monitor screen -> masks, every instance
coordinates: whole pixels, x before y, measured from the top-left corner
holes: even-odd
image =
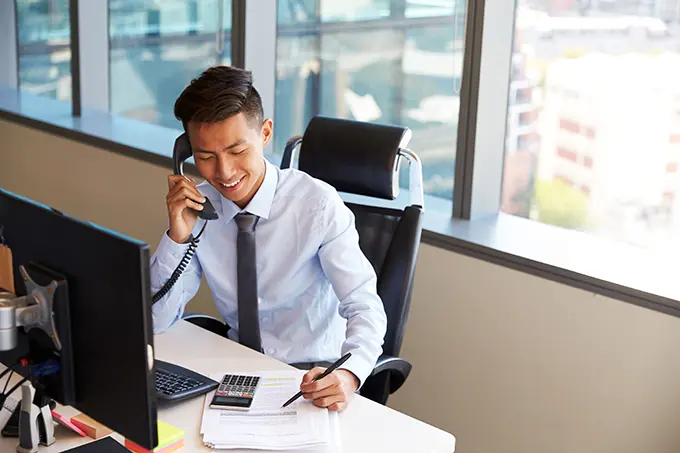
[[[64,343],[62,352],[72,357],[74,392],[71,398],[65,388],[49,388],[50,397],[74,407],[143,447],[151,449],[157,445],[157,413],[153,361],[153,339],[149,274],[149,250],[147,244],[118,233],[70,216],[49,207],[0,189],[0,224],[6,245],[12,250],[16,293],[24,296],[25,287],[19,275],[19,266],[33,264],[56,272],[66,280],[68,291],[68,316],[70,320],[70,340]],[[9,367],[13,365],[29,343],[21,333],[18,349],[0,353],[0,361]],[[55,305],[56,329],[65,332],[64,322],[60,322]]]

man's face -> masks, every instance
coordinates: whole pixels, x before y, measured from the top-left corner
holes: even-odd
[[[251,124],[243,114],[239,114],[217,123],[198,123],[190,121],[186,127],[197,167],[202,176],[226,198],[243,208],[250,202],[262,183],[265,172],[265,165],[262,151],[272,138],[273,125],[271,120],[267,119],[260,125]]]

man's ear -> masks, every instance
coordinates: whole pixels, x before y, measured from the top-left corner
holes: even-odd
[[[273,122],[270,118],[266,118],[263,122],[261,130],[261,135],[263,143],[263,148],[269,144],[273,137]]]

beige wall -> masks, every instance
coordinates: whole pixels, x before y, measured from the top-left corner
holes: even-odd
[[[402,352],[414,365],[413,374],[402,390],[390,399],[393,407],[455,434],[459,453],[516,452],[680,452],[680,320],[450,252],[424,245],[420,253],[411,313]],[[0,120],[0,186],[7,189],[148,242],[153,249],[167,224],[164,203],[168,170]],[[214,313],[209,294],[204,288],[192,305],[194,309]]]
[[[0,149],[0,187],[56,208],[71,215],[91,221],[148,243],[152,254],[168,225],[165,198],[167,191],[167,176],[171,170],[42,132],[0,120],[0,137],[4,137]],[[203,284],[196,298],[189,306],[188,310],[197,310],[217,316],[207,286]]]

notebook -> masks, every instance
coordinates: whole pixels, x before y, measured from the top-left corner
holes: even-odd
[[[129,451],[111,437],[106,437],[66,451],[65,453],[129,453]]]

